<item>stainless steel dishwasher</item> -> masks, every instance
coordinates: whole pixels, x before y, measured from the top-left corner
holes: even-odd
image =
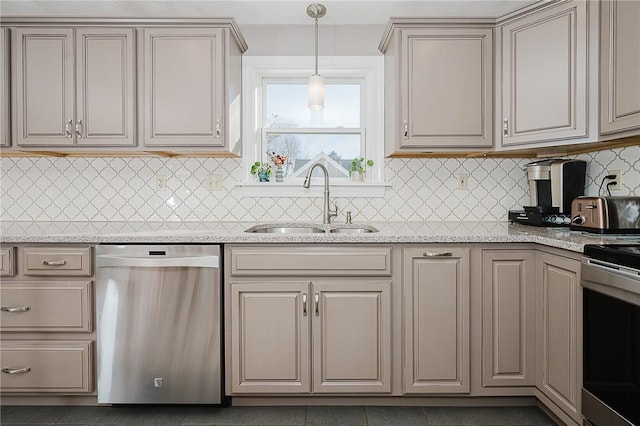
[[[157,404],[167,403],[184,404],[221,404],[222,387],[221,378],[221,310],[220,247],[213,245],[99,245],[96,251],[98,403]]]

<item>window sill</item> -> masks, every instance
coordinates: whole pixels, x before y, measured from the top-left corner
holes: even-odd
[[[306,189],[300,184],[269,182],[238,182],[235,186],[241,188],[243,197],[323,197],[324,189],[324,184],[312,184],[310,188]],[[356,183],[349,182],[347,183],[340,183],[330,184],[330,193],[332,197],[373,198],[383,198],[385,195],[385,187],[391,187],[390,183],[383,182],[379,183],[372,183],[368,182]]]

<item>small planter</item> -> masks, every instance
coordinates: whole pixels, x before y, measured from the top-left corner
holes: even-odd
[[[352,171],[351,174],[351,179],[352,181],[356,181],[363,182],[365,177],[365,173],[364,172]]]
[[[260,182],[269,182],[270,180],[270,173],[268,172],[258,172],[258,177]]]

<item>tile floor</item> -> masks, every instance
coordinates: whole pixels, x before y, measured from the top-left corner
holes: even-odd
[[[553,426],[557,424],[537,407],[362,407],[358,406],[308,407],[231,407],[225,408],[198,406],[186,407],[181,406],[105,407],[1,406],[0,411],[0,422],[3,426],[18,425],[42,425],[46,424],[67,425],[169,425],[336,425],[387,426],[396,425],[403,426],[426,425],[483,425],[487,426],[520,425],[536,425]]]

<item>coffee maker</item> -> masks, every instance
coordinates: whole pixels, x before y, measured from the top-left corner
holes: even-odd
[[[509,217],[511,221],[541,226],[569,226],[571,219],[571,202],[578,197],[584,195],[586,172],[586,162],[581,160],[555,159],[547,159],[533,162],[525,165],[528,179],[530,196],[530,206],[524,206],[522,211],[509,211]]]

